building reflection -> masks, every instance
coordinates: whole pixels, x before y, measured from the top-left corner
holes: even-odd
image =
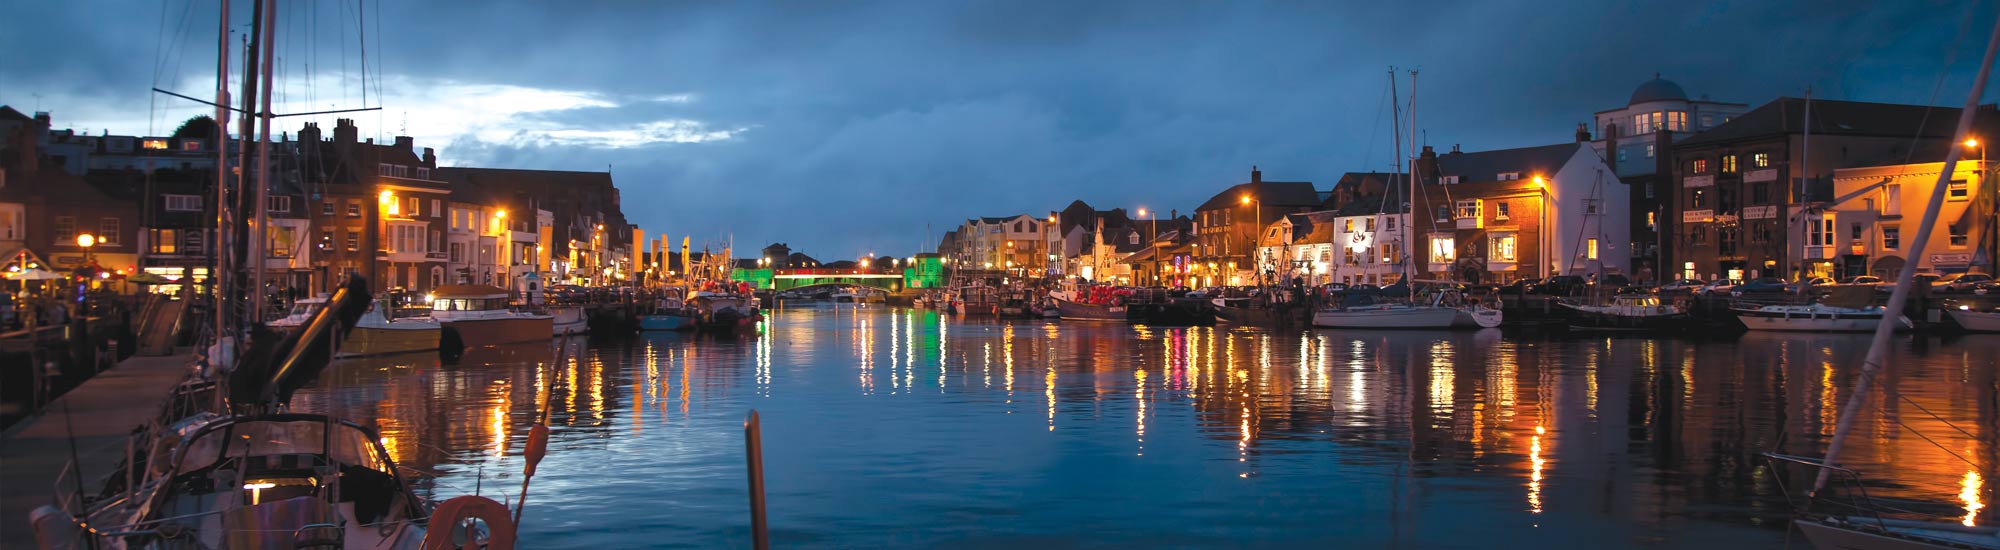
[[[296,401],[304,410],[326,410],[376,426],[396,459],[418,471],[518,468],[521,440],[546,402],[558,441],[550,451],[608,443],[614,433],[633,437],[685,423],[691,414],[740,414],[748,398],[782,401],[811,393],[882,403],[869,414],[903,414],[904,407],[957,407],[1036,422],[1055,439],[1079,431],[1129,441],[1133,458],[1162,461],[1194,439],[1238,477],[1255,477],[1281,455],[1332,450],[1406,473],[1419,494],[1443,477],[1485,486],[1517,507],[1524,525],[1563,513],[1663,519],[1717,503],[1735,503],[1757,517],[1781,517],[1789,510],[1759,452],[1822,453],[1867,344],[1866,336],[1752,334],[1724,341],[1587,337],[1502,336],[1497,332],[1260,331],[1225,326],[1180,328],[1000,320],[877,307],[780,311],[757,336],[733,338],[670,334],[564,341],[560,361],[554,344],[477,350],[453,366],[422,356],[371,358],[340,363]],[[1966,338],[1950,341],[1902,340],[1878,386],[1897,397],[1876,396],[1849,446],[1850,465],[1872,480],[1871,495],[1954,505],[1965,524],[1993,524],[1994,472],[2000,469],[2000,341]]]

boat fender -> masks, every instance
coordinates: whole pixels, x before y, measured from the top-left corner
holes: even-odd
[[[427,530],[420,546],[421,550],[453,550],[471,545],[463,545],[453,539],[465,531],[462,524],[469,519],[475,519],[485,522],[489,534],[484,548],[491,550],[512,550],[515,546],[516,528],[505,506],[489,498],[471,495],[465,495],[446,500],[433,511]]]

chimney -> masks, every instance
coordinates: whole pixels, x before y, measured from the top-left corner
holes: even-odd
[[[1261,172],[1257,166],[1253,165],[1253,169],[1251,173],[1251,183],[1255,184],[1257,183],[1261,183]]]
[[[1453,144],[1450,153],[1453,154],[1460,154],[1461,152],[1459,144]]]
[[[1430,146],[1424,146],[1418,159],[1412,175],[1420,184],[1427,178],[1436,179],[1439,174],[1437,162],[1438,156]]]
[[[1575,137],[1577,142],[1581,143],[1591,141],[1591,135],[1586,123],[1580,123],[1577,124]]]
[[[336,121],[336,127],[334,131],[334,142],[338,145],[350,145],[355,143],[358,135],[358,130],[355,126],[353,120],[343,118]]]
[[[300,142],[316,143],[321,140],[321,131],[316,122],[307,122],[301,130],[298,138]]]
[[[35,113],[34,118],[42,128],[49,128],[52,124],[52,118],[50,113],[46,111],[39,111]]]
[[[436,168],[436,157],[433,148],[427,147],[423,149],[422,161],[425,166],[431,168]]]
[[[408,136],[394,136],[394,146],[402,151],[410,151],[414,152],[414,142],[412,137]]]

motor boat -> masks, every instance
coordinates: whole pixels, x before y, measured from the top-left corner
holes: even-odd
[[[1948,307],[1944,310],[1964,330],[1974,332],[2000,332],[2000,310],[1992,310],[1982,311],[1963,304],[1952,307]]]
[[[749,328],[762,319],[761,315],[747,299],[741,296],[721,292],[699,291],[690,299],[687,306],[695,322],[698,331],[726,332]]]
[[[1883,321],[1885,307],[1872,305],[1874,290],[1870,288],[1844,287],[1836,290],[1820,302],[1802,305],[1769,305],[1753,308],[1737,308],[1733,310],[1745,327],[1751,330],[1770,331],[1843,332],[1871,332]],[[1911,328],[1910,319],[1899,315],[1893,328],[1899,330]]]
[[[1312,326],[1326,328],[1384,329],[1493,328],[1499,326],[1503,319],[1501,311],[1481,303],[1462,305],[1454,304],[1458,297],[1456,291],[1435,294],[1430,304],[1420,305],[1393,303],[1380,303],[1323,309],[1314,313]]]
[[[695,329],[695,318],[687,308],[682,292],[678,289],[666,289],[660,297],[656,299],[651,311],[641,314],[639,318],[640,330],[645,331],[690,331]]]
[[[385,304],[379,302],[365,312],[346,337],[336,356],[342,358],[430,351],[440,350],[442,325],[428,316],[410,317],[391,319],[384,315]]]
[[[327,301],[327,296],[320,296],[298,299],[284,317],[266,323],[267,327],[282,332],[293,330],[307,323],[323,309]]]
[[[431,317],[445,329],[453,331],[466,349],[502,344],[548,340],[555,334],[553,316],[519,311],[512,309],[508,290],[486,285],[444,285],[434,290]]]
[[[588,312],[584,306],[557,306],[548,308],[548,313],[551,317],[553,337],[563,337],[589,333]]]

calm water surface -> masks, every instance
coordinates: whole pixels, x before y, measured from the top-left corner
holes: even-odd
[[[1724,339],[1557,337],[1480,332],[1267,331],[949,318],[918,310],[826,305],[778,310],[759,335],[723,338],[664,333],[565,342],[568,359],[556,365],[554,345],[478,350],[455,366],[418,355],[342,362],[294,401],[300,409],[332,412],[378,428],[398,461],[427,474],[418,485],[432,496],[519,494],[523,438],[543,400],[553,407],[551,449],[530,486],[522,537],[536,548],[748,547],[742,420],[752,408],[763,417],[771,523],[776,547],[922,547],[987,548],[1324,546],[1439,548],[1661,547],[1670,548],[1777,546],[1785,540],[1786,503],[1758,451],[1820,454],[1866,345],[1866,335],[1754,334]],[[1879,406],[1857,426],[1848,457],[1874,484],[1871,495],[1926,500],[1959,521],[1995,524],[2000,462],[2000,337],[1899,338],[1884,385],[1904,397]]]

